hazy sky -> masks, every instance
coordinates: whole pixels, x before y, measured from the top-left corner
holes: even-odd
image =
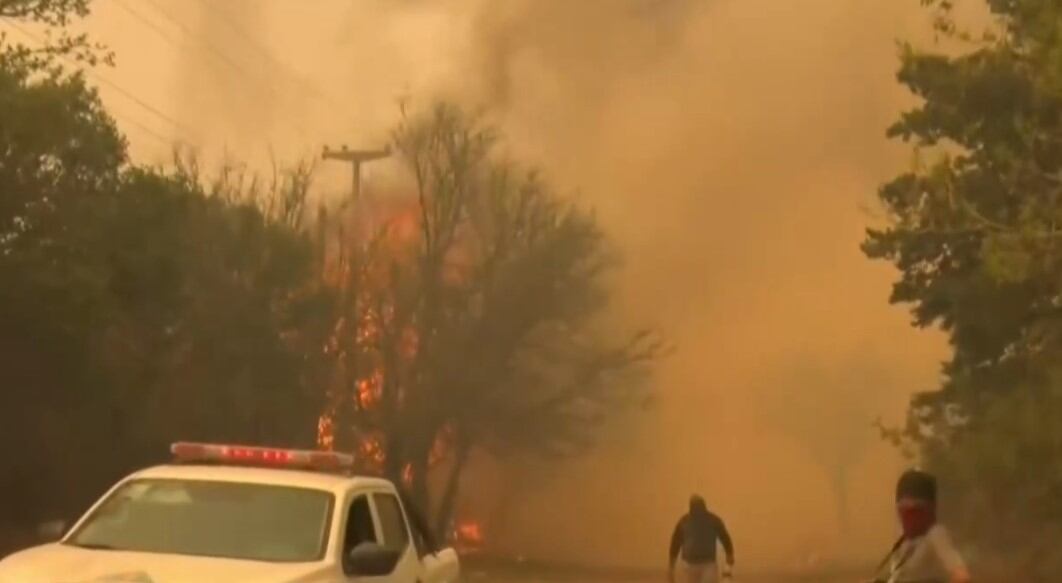
[[[178,123],[180,130],[107,86],[100,88],[128,133],[138,160],[165,161],[169,147],[160,137],[191,141],[211,159],[225,152],[261,165],[272,150],[281,161],[318,154],[323,144],[380,145],[397,116],[396,100],[404,94],[421,103],[441,95],[488,108],[505,130],[511,151],[545,168],[553,182],[592,204],[626,256],[616,310],[633,325],[654,324],[679,347],[657,374],[659,401],[651,412],[627,420],[596,457],[545,469],[545,480],[519,479],[526,493],[504,529],[504,541],[531,554],[642,564],[662,562],[671,526],[695,489],[732,524],[742,561],[748,569],[836,543],[836,520],[828,476],[806,444],[865,439],[868,444],[850,478],[854,532],[843,550],[874,553],[892,541],[890,494],[898,460],[874,438],[869,422],[878,415],[897,421],[909,393],[934,386],[945,350],[939,334],[910,329],[905,309],[887,305],[892,270],[866,260],[857,249],[867,225],[876,221],[872,199],[877,185],[909,164],[908,150],[885,140],[884,129],[910,99],[895,82],[897,38],[927,40],[927,17],[912,0],[97,0],[91,30],[117,52],[118,67],[102,74]],[[323,165],[320,191],[336,194],[347,186],[346,168]],[[838,423],[830,402],[850,403],[866,426]],[[798,440],[791,427],[815,434]],[[152,127],[154,137],[128,120]]]

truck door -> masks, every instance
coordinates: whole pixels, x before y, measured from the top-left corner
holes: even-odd
[[[413,542],[404,510],[397,496],[391,493],[376,492],[372,496],[382,539],[379,544],[400,552],[401,557],[390,580],[396,583],[419,583],[421,575],[421,564],[420,557]]]
[[[352,549],[363,543],[379,543],[380,537],[368,494],[359,494],[352,498],[346,512],[346,519],[342,533],[342,545],[339,559],[345,576],[348,581],[355,579],[346,559]],[[388,578],[379,578],[383,581]]]

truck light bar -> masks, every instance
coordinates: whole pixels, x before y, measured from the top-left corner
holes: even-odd
[[[186,463],[214,463],[283,468],[301,468],[319,470],[345,470],[353,468],[354,460],[350,455],[329,452],[255,447],[247,446],[178,442],[171,445],[171,453],[176,461]]]

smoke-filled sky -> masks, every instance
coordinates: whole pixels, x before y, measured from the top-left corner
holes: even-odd
[[[662,564],[671,527],[692,491],[700,491],[732,527],[740,561],[749,568],[788,561],[808,551],[874,554],[893,538],[889,499],[898,461],[869,425],[876,416],[898,421],[909,393],[934,386],[946,348],[939,334],[911,329],[904,309],[886,304],[893,271],[863,258],[858,247],[867,224],[878,223],[873,196],[878,184],[910,163],[907,148],[885,141],[884,129],[911,100],[895,82],[898,38],[929,42],[927,14],[909,0],[98,0],[90,29],[117,52],[117,67],[102,74],[177,123],[179,129],[107,86],[100,87],[142,161],[165,161],[172,137],[197,145],[211,159],[225,154],[257,164],[318,154],[322,145],[380,146],[397,117],[400,96],[421,104],[441,95],[489,111],[507,133],[510,151],[545,168],[554,184],[592,204],[626,257],[615,308],[633,326],[656,325],[679,347],[655,376],[659,400],[649,412],[624,417],[595,456],[562,465],[530,465],[510,479],[520,495],[496,537],[529,555],[629,564]],[[839,546],[832,459],[844,455],[855,460],[846,480],[853,533]],[[337,196],[348,185],[347,168],[323,164],[318,185]]]

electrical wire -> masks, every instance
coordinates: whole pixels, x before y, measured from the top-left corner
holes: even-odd
[[[198,0],[205,9],[211,11],[227,24],[229,28],[239,35],[267,61],[280,71],[292,78],[295,83],[301,87],[304,86],[323,103],[341,110],[342,106],[309,80],[303,78],[291,70],[239,24],[233,17],[215,3],[211,3],[206,0]],[[157,0],[147,0],[154,5]]]
[[[100,82],[104,83],[134,103],[150,113],[174,126],[178,130],[185,131],[183,127],[174,119],[118,84],[91,69],[80,66],[77,62],[63,55],[56,55],[77,70]],[[129,116],[123,114],[111,107],[111,115],[136,127],[148,135],[167,144],[172,144],[173,140],[164,137],[157,131]],[[14,20],[0,18],[0,22],[42,47],[47,46],[47,41]]]
[[[180,21],[154,0],[147,0],[163,18],[179,29],[184,35],[200,44],[220,62],[225,64],[241,75],[252,81],[260,83],[266,88],[275,93],[275,88],[250,72],[222,50],[201,35],[195,33],[187,26]],[[146,23],[147,19],[143,14],[132,10],[124,0],[113,0],[133,16]]]
[[[262,78],[254,75],[219,48],[201,35],[194,32],[154,0],[148,0],[158,13],[191,40],[203,46],[210,55],[250,81],[258,84],[269,92],[275,97],[281,97],[281,92],[274,86]],[[131,7],[127,0],[113,0],[117,5],[130,15],[147,26],[165,40],[180,50],[184,50],[185,46],[171,36],[143,13]],[[309,139],[301,124],[292,123],[291,127],[302,139]]]

